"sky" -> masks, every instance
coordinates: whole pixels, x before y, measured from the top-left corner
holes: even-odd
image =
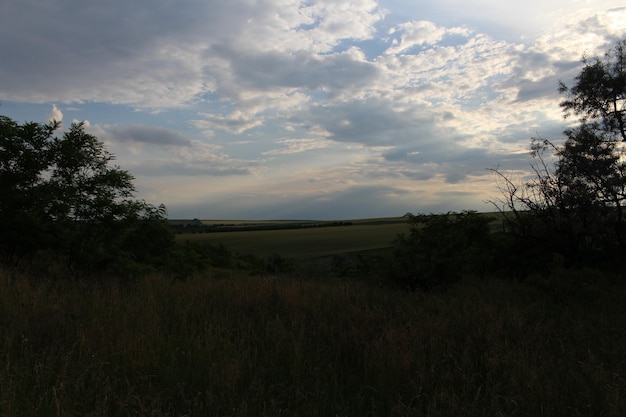
[[[499,197],[494,167],[515,178],[523,178],[530,169],[529,140],[535,136],[559,141],[570,120],[563,120],[558,91],[559,80],[570,86],[582,67],[581,56],[600,56],[626,36],[626,8],[621,0],[436,0],[106,0],[6,0],[0,3],[0,113],[19,122],[61,120],[65,129],[78,120],[116,156],[115,163],[135,176],[136,197],[154,204],[166,204],[169,218],[234,219],[348,219],[468,210],[494,211],[489,201]]]

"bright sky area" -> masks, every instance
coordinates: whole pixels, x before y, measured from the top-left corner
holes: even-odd
[[[601,55],[626,35],[626,8],[621,0],[445,0],[431,1],[409,0],[106,0],[6,0],[0,4],[0,113],[19,122],[61,120],[66,128],[74,121],[85,121],[88,132],[97,136],[117,158],[116,163],[136,176],[137,197],[155,204],[165,203],[171,218],[231,219],[349,219],[465,210],[493,211],[487,200],[500,196],[491,167],[521,178],[530,170],[529,142],[534,135],[558,141],[566,124],[559,107],[558,81],[571,85],[582,66],[580,57]]]

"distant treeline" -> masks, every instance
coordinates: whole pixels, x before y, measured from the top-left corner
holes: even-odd
[[[179,234],[188,233],[206,233],[229,232],[248,231],[281,230],[313,228],[327,227],[348,226],[354,224],[350,221],[338,221],[302,223],[237,223],[205,224],[190,222],[187,223],[178,221],[173,221],[169,224],[175,232]]]

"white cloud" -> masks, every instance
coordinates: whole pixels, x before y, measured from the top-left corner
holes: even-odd
[[[213,136],[213,130],[217,129],[222,130],[236,134],[239,134],[255,127],[261,126],[263,123],[263,118],[250,114],[245,113],[239,110],[236,110],[228,115],[220,115],[204,113],[200,114],[205,119],[191,121],[192,125],[209,133],[206,136]]]
[[[63,118],[63,114],[61,110],[55,105],[57,104],[53,104],[50,112],[47,117],[48,122],[55,121],[62,122]]]
[[[403,23],[391,29],[389,34],[394,35],[401,32],[401,39],[394,38],[392,41],[392,46],[385,51],[385,54],[396,54],[407,51],[414,47],[424,45],[432,45],[436,44],[449,35],[459,35],[467,37],[470,33],[469,29],[459,27],[447,28],[439,26],[429,21],[413,21]]]

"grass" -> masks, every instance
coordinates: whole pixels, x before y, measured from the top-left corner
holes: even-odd
[[[31,276],[0,269],[0,416],[138,416],[459,416],[622,416],[626,414],[626,307],[624,286],[590,289],[567,295],[554,294],[512,281],[491,280],[460,283],[443,292],[407,293],[357,282],[255,277],[219,270],[184,281],[175,281],[156,275],[131,281],[37,280]]]
[[[226,232],[186,234],[177,235],[177,240],[181,242],[188,241],[202,241],[218,245],[222,244],[232,251],[246,254],[250,253],[261,256],[276,254],[289,257],[307,258],[324,256],[341,253],[365,251],[390,247],[393,240],[398,234],[407,232],[409,228],[406,222],[402,223],[381,221],[372,223],[356,223],[350,226],[339,226],[299,229]]]

